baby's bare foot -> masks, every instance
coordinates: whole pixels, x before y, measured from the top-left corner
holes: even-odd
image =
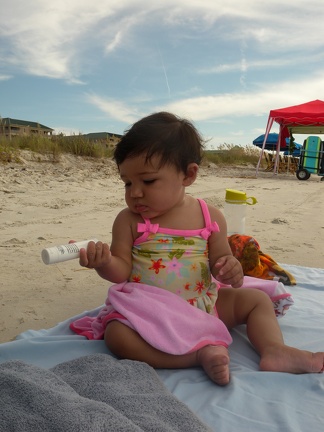
[[[217,384],[223,386],[229,384],[229,357],[227,348],[223,346],[215,346],[209,345],[200,349],[197,353],[197,360],[211,380]]]
[[[270,347],[265,350],[261,357],[260,366],[260,370],[265,371],[284,372],[296,374],[311,373],[319,373],[324,371],[324,352],[320,352],[314,353],[297,349],[289,346],[273,346],[275,347]]]

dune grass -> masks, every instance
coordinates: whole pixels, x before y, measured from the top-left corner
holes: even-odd
[[[216,165],[246,165],[251,164],[256,166],[258,162],[260,154],[260,150],[254,146],[240,146],[232,144],[228,144],[224,143],[217,148],[217,150],[206,150],[204,153],[204,160],[208,162],[213,163]]]
[[[10,141],[4,138],[0,139],[0,162],[4,163],[9,162],[19,162],[19,150],[28,150],[40,154],[50,155],[51,162],[59,162],[61,155],[65,153],[73,154],[79,156],[98,158],[112,157],[112,145],[111,141],[103,142],[93,142],[81,135],[66,136],[62,135],[57,135],[50,137],[34,136],[28,136],[16,137]]]
[[[60,156],[65,153],[86,157],[99,158],[112,158],[114,142],[110,141],[98,142],[93,142],[81,135],[66,136],[62,135],[55,135],[50,138],[39,136],[28,136],[16,137],[9,141],[4,138],[0,139],[0,163],[9,163],[14,162],[19,163],[19,150],[28,150],[40,154],[50,156],[49,160],[54,163],[60,161]],[[260,150],[254,146],[241,146],[230,144],[223,144],[215,150],[204,150],[203,164],[213,163],[217,165],[245,165],[249,164],[256,165],[260,154]]]

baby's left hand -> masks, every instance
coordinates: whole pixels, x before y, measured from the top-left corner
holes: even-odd
[[[235,257],[231,255],[221,257],[216,263],[214,267],[215,267],[217,273],[216,278],[217,280],[224,284],[230,285],[234,288],[239,288],[243,283],[243,278],[244,276],[241,264]]]

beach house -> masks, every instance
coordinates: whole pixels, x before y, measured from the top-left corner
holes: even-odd
[[[51,128],[36,122],[21,120],[9,118],[0,118],[0,138],[4,137],[10,140],[17,136],[39,135],[44,136],[52,136],[53,130],[55,130]]]

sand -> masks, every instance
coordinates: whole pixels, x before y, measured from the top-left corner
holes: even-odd
[[[48,158],[24,151],[21,156],[23,163],[0,164],[0,259],[1,265],[0,288],[0,342],[10,341],[18,334],[28,329],[49,328],[70,317],[103,304],[110,283],[98,277],[95,271],[80,267],[77,260],[46,266],[41,259],[42,248],[67,243],[70,239],[83,240],[94,237],[110,243],[112,222],[117,214],[124,206],[124,189],[112,161],[98,161],[70,156],[62,156],[59,163],[54,163]],[[201,167],[198,179],[187,191],[191,195],[202,198],[219,208],[223,207],[226,188],[237,189],[257,198],[258,204],[247,208],[246,234],[254,237],[259,243],[262,250],[283,266],[287,264],[309,267],[324,268],[324,217],[324,184],[316,174],[306,181],[299,181],[294,174],[282,174],[274,175],[261,169],[256,179],[254,166],[220,168],[212,165]]]

